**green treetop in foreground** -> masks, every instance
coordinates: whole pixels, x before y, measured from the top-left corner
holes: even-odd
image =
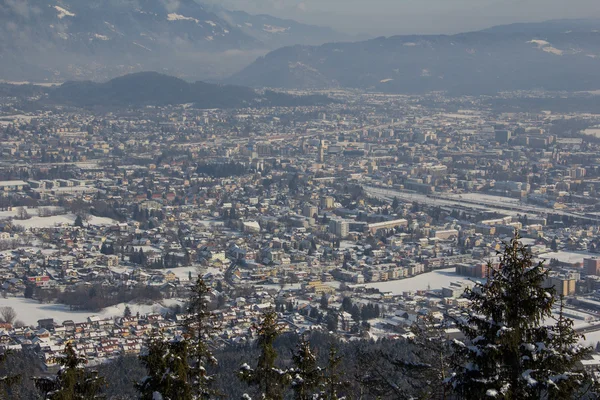
[[[261,398],[268,400],[283,400],[286,391],[291,379],[290,375],[288,371],[284,371],[276,367],[275,362],[278,356],[274,346],[275,339],[281,334],[282,330],[277,321],[277,314],[272,310],[265,313],[260,323],[254,327],[257,331],[258,339],[257,344],[261,351],[256,367],[253,369],[247,364],[242,365],[240,369],[240,379],[250,386],[257,387]]]
[[[572,321],[562,316],[562,305],[560,315],[552,326],[552,308],[555,302],[555,290],[543,287],[549,273],[543,264],[534,262],[528,249],[524,247],[516,236],[500,255],[500,265],[496,268],[489,267],[489,280],[484,284],[477,284],[473,289],[466,292],[466,296],[471,302],[467,316],[457,319],[458,327],[467,338],[462,341],[454,340],[454,372],[449,382],[459,398],[472,399],[492,398],[513,399],[568,399],[590,388],[590,381],[584,371],[577,369],[578,363],[591,350],[578,345],[580,337],[573,329]]]

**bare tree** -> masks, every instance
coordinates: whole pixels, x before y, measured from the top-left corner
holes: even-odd
[[[16,328],[22,328],[27,326],[23,321],[19,320],[15,320],[14,324],[12,325]]]
[[[2,307],[0,310],[0,318],[3,322],[11,324],[15,321],[17,314],[15,310],[11,307]]]
[[[17,210],[17,219],[21,220],[25,220],[30,218],[30,217],[27,211],[24,207],[18,207]]]

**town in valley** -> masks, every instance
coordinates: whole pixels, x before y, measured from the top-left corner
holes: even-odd
[[[252,326],[266,310],[273,309],[286,330],[330,332],[342,341],[410,337],[412,324],[427,313],[440,321],[470,306],[463,293],[488,277],[488,269],[498,264],[498,252],[515,235],[550,272],[545,284],[564,298],[564,310],[587,345],[600,343],[600,207],[599,114],[498,106],[501,102],[545,97],[545,93],[513,92],[496,96],[391,95],[339,89],[318,92],[334,99],[330,104],[314,106],[201,109],[190,104],[91,109],[53,105],[30,111],[9,95],[0,99],[0,288],[4,322],[0,324],[0,348],[11,350],[33,349],[47,370],[54,369],[67,341],[72,340],[91,365],[103,364],[123,354],[139,354],[151,332],[159,331],[168,338],[181,334],[191,289],[199,276],[210,286],[210,308],[223,324],[217,338],[220,345],[247,343],[253,339]],[[594,354],[585,362],[591,369],[600,364],[600,356]],[[460,333],[450,325],[446,333],[452,338]]]

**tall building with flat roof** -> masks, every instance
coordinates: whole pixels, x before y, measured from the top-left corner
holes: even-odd
[[[512,136],[511,132],[507,130],[496,130],[495,133],[495,141],[502,144],[507,143],[509,142]]]
[[[600,276],[600,258],[596,257],[591,257],[593,258],[584,258],[583,263],[583,268],[586,274],[589,275],[593,275]]]
[[[320,140],[318,148],[318,160],[321,164],[322,163],[324,162],[325,154],[325,145],[324,140]]]
[[[329,232],[341,238],[348,236],[349,232],[349,226],[348,221],[341,219],[332,219],[329,223]]]
[[[303,208],[303,215],[308,218],[311,218],[318,214],[318,208],[315,206],[311,204],[306,204]]]
[[[330,209],[334,207],[334,198],[330,196],[326,196],[326,197],[321,198],[320,203],[320,208],[323,209]]]

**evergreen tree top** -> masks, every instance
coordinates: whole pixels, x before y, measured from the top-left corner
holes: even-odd
[[[549,272],[541,262],[536,263],[528,249],[515,236],[500,255],[500,265],[494,269],[490,263],[488,280],[465,292],[470,304],[465,316],[456,320],[457,326],[465,336],[465,340],[454,340],[454,376],[448,380],[460,398],[479,398],[492,397],[510,399],[569,398],[583,386],[586,378],[582,371],[577,370],[577,363],[588,354],[589,350],[578,345],[580,337],[573,329],[573,324],[562,312],[562,300],[556,324],[551,325],[555,293],[554,289],[545,287]]]

